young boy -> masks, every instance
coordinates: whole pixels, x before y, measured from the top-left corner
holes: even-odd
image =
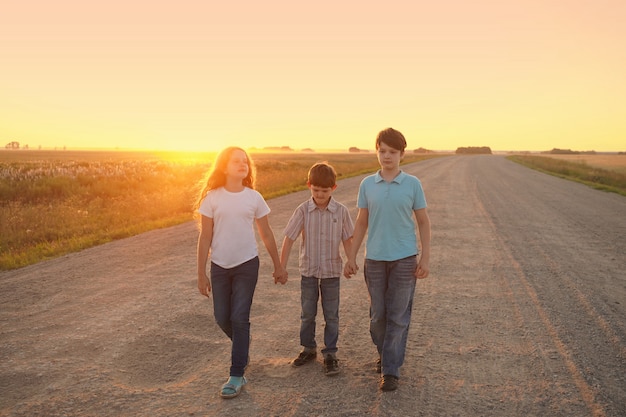
[[[357,272],[356,255],[368,229],[364,270],[365,279],[370,297],[370,333],[379,355],[377,370],[381,374],[380,389],[384,391],[397,390],[400,369],[404,360],[408,331],[411,319],[412,303],[417,279],[427,278],[429,271],[430,245],[431,230],[429,217],[426,210],[426,202],[421,183],[417,178],[402,171],[399,166],[406,147],[406,140],[400,131],[389,128],[379,132],[376,141],[377,156],[381,169],[376,173],[365,178],[360,184],[357,202],[358,210],[354,233],[354,240],[343,273],[347,278]],[[419,231],[419,240],[421,244],[421,257],[417,238],[416,225]]]
[[[321,351],[324,356],[324,372],[328,377],[340,373],[336,356],[339,327],[340,277],[342,269],[339,247],[342,242],[346,253],[350,251],[354,226],[347,207],[331,198],[336,186],[336,173],[333,167],[326,163],[316,163],[309,169],[307,183],[312,197],[297,207],[285,228],[281,254],[281,265],[286,269],[290,251],[295,240],[302,234],[300,250],[299,265],[301,276],[301,317],[300,340],[303,350],[291,364],[295,367],[299,367],[315,359],[317,355],[316,349],[315,330],[318,301],[321,292],[321,302],[325,321],[324,336],[325,347]]]

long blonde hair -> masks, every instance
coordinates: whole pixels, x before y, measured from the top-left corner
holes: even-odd
[[[248,167],[248,174],[243,180],[243,185],[254,190],[255,184],[255,180],[256,170],[253,161],[245,150],[239,147],[227,147],[218,154],[210,170],[207,175],[201,182],[201,191],[195,205],[195,209],[197,210],[204,199],[209,192],[225,185],[226,183],[226,173],[228,164],[233,152],[239,150],[245,153]]]

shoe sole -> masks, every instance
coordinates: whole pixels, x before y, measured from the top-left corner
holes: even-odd
[[[398,379],[392,378],[386,379],[388,378],[384,378],[380,385],[380,389],[385,392],[387,392],[394,391],[398,389],[399,382]]]
[[[298,364],[294,363],[296,362],[294,361],[291,362],[291,366],[297,368],[301,367],[309,363],[314,362],[315,362],[316,358],[317,357],[313,357],[305,362]]]

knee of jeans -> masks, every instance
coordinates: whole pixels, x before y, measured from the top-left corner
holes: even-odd
[[[308,312],[302,312],[300,317],[302,321],[307,322],[314,322],[316,318],[316,314],[306,313]]]
[[[385,309],[383,305],[371,305],[369,311],[370,321],[384,321],[386,320],[386,316]]]
[[[234,328],[245,328],[250,326],[250,322],[248,321],[238,321],[234,320],[231,322],[231,326]]]
[[[230,325],[231,321],[229,320],[224,319],[216,318],[216,323],[217,323],[219,327],[223,328],[226,327],[230,327]]]
[[[232,330],[231,323],[229,322],[223,322],[217,321],[217,324],[220,329],[227,335],[230,337],[232,336]]]

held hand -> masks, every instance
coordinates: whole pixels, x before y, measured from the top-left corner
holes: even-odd
[[[358,267],[354,261],[347,261],[344,267],[344,276],[348,279],[352,277],[352,275],[356,274],[359,268]]]
[[[282,284],[280,285],[285,285],[287,283],[288,279],[288,272],[285,268],[284,273],[279,281]]]
[[[273,275],[275,284],[281,283],[283,285],[287,282],[288,278],[288,273],[286,269],[281,267],[280,269],[274,271]]]
[[[343,270],[343,274],[345,278],[351,278],[352,274],[352,272],[347,262],[344,266]]]
[[[199,292],[203,295],[207,297],[209,297],[209,295],[211,291],[211,286],[210,281],[206,275],[207,274],[199,274],[198,277],[197,283]]]

